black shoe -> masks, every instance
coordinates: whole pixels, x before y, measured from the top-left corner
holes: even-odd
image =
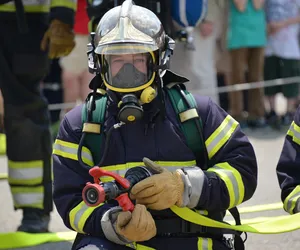
[[[17,231],[25,232],[30,233],[45,233],[49,232],[48,228],[49,226],[50,218],[50,214],[46,213],[42,210],[33,208],[24,208],[23,211],[23,216],[21,224],[18,228]]]

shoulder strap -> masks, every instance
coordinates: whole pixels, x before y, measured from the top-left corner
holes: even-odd
[[[196,101],[191,93],[177,85],[173,85],[173,86],[169,88],[167,86],[167,92],[171,100],[173,106],[177,114],[180,121],[181,127],[187,141],[188,147],[193,151],[198,163],[201,158],[205,157],[206,168],[209,163],[205,143],[203,137],[203,124],[201,118],[198,114]],[[228,210],[236,221],[236,225],[241,225],[241,221],[239,212],[236,206]],[[241,237],[242,232],[237,232],[235,239],[235,245],[236,249],[244,249],[244,243]],[[199,135],[201,136],[194,136]]]
[[[192,150],[198,163],[201,160],[202,163],[205,156],[205,163],[208,164],[207,159],[208,161],[205,144],[203,137],[203,126],[201,118],[198,114],[196,102],[192,94],[187,91],[183,89],[178,85],[174,85],[174,86],[166,89],[174,109],[178,116],[180,123],[181,128],[185,136],[188,147]],[[198,134],[200,136],[194,136]]]
[[[92,105],[92,98],[89,98],[83,106],[82,113],[82,117],[83,131],[86,135],[84,141],[84,145],[91,151],[95,165],[99,162],[102,154],[100,154],[101,150],[102,140],[103,135],[102,131],[102,127],[105,120],[105,116],[107,100],[107,95],[97,95],[95,102],[95,109],[92,113],[91,121],[88,121],[88,109],[89,105]]]

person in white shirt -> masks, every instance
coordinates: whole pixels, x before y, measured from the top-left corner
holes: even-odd
[[[184,45],[180,43],[176,43],[175,49],[173,57],[174,59],[171,64],[171,69],[179,73],[187,76],[190,80],[190,82],[187,86],[189,90],[197,90],[201,89],[201,93],[212,98],[213,101],[219,104],[219,96],[217,90],[217,77],[216,60],[218,56],[217,54],[217,40],[219,40],[222,35],[222,30],[224,22],[227,23],[227,15],[225,11],[226,0],[208,0],[208,5],[207,14],[204,21],[199,24],[194,30],[194,40],[195,50],[187,50]],[[183,66],[182,62],[183,57],[187,63]],[[175,23],[175,28],[178,28]]]

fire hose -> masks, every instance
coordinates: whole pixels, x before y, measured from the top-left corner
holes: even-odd
[[[100,167],[95,167],[90,169],[89,173],[94,179],[94,183],[88,182],[84,188],[82,192],[82,196],[84,201],[88,206],[92,207],[97,206],[106,201],[113,200],[113,199],[117,200],[120,206],[125,211],[133,211],[134,205],[130,199],[128,195],[131,189],[134,185],[148,177],[149,177],[153,174],[146,167],[140,166],[136,166],[138,167],[130,168],[123,177],[113,172],[101,169]],[[105,176],[113,177],[113,181],[103,183],[100,179]]]

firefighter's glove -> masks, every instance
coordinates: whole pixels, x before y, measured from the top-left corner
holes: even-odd
[[[132,213],[128,211],[122,212],[118,215],[116,226],[116,230],[119,235],[121,235],[127,239],[135,242],[146,241],[150,239],[156,235],[156,226],[151,214],[147,210],[146,206],[139,204],[137,204],[134,209]]]
[[[148,158],[144,158],[143,160],[146,166],[150,171],[159,173],[147,178],[133,186],[130,193],[131,198],[136,200],[136,203],[146,205],[148,208],[156,210],[161,210],[169,208],[174,205],[181,206],[182,204],[182,197],[184,190],[184,184],[181,175],[177,172],[170,172],[155,163]]]
[[[137,203],[132,213],[128,211],[124,212],[121,207],[114,207],[107,211],[103,216],[101,220],[101,226],[106,238],[111,241],[118,244],[123,245],[129,244],[136,241],[145,241],[150,239],[156,235],[156,226],[154,221],[151,215],[147,210],[145,206]]]
[[[49,52],[48,54],[50,59],[66,56],[72,51],[75,46],[74,35],[74,34],[70,25],[64,23],[58,20],[53,20],[50,25],[49,28],[44,35],[44,36],[41,43],[41,48],[44,52],[48,48],[49,48]]]
[[[161,210],[169,208],[175,205],[182,207],[188,207],[193,208],[197,206],[200,198],[204,182],[205,176],[202,170],[198,167],[185,167],[174,172],[170,172],[147,158],[144,158],[143,161],[148,169],[153,173],[158,173],[147,178],[133,186],[130,195],[132,199],[135,199],[137,204],[143,204],[149,208],[155,210]]]

